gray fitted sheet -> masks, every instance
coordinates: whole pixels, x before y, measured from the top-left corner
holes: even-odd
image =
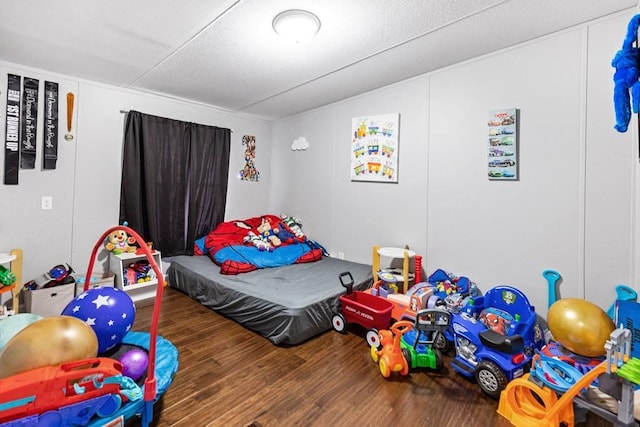
[[[236,275],[223,275],[219,273],[220,268],[206,256],[177,256],[166,260],[171,263],[167,273],[169,286],[181,291],[202,304],[232,319],[265,337],[277,345],[295,345],[332,328],[331,319],[340,306],[338,297],[346,292],[339,279],[340,272],[350,272],[354,280],[354,290],[364,290],[372,285],[372,267],[368,265],[327,257],[315,262],[262,269]]]

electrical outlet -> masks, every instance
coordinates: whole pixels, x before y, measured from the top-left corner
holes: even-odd
[[[53,209],[52,196],[42,196],[41,201],[41,209],[44,210],[49,210]]]
[[[344,258],[344,253],[342,252],[338,252],[338,259],[339,259],[343,260]]]

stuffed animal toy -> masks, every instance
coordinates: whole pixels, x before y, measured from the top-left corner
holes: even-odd
[[[301,227],[302,225],[301,221],[294,217],[286,214],[282,212],[281,217],[284,224],[293,232],[300,242],[304,242],[306,239],[306,235],[302,231]]]
[[[614,105],[616,117],[616,123],[614,127],[618,132],[626,132],[631,118],[631,109],[634,113],[638,113],[638,106],[640,99],[639,63],[640,55],[638,47],[634,47],[638,33],[638,29],[640,21],[640,14],[634,16],[628,24],[627,33],[621,50],[618,51],[612,61],[612,65],[616,70],[613,77],[614,83]]]
[[[279,230],[275,233],[281,241],[281,242],[290,244],[295,242],[297,241],[296,237],[293,232],[289,231],[288,227],[283,224],[285,223],[279,222],[275,230]]]
[[[255,246],[258,250],[272,252],[274,247],[265,239],[260,236],[256,235],[253,231],[249,231],[247,235],[243,240],[244,243],[249,243]]]
[[[267,218],[263,217],[261,219],[261,224],[257,227],[257,231],[259,232],[261,237],[266,240],[272,245],[277,247],[281,245],[281,241],[277,235],[279,229],[272,227],[271,222]]]
[[[123,230],[115,230],[107,236],[107,242],[105,243],[105,247],[108,251],[112,251],[116,255],[124,253],[131,253],[135,252],[137,248],[133,246],[136,242],[134,238],[130,236]]]

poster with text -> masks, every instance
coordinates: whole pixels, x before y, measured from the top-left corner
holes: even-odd
[[[488,153],[487,159],[488,177],[491,180],[518,180],[517,129],[517,109],[511,108],[501,110],[491,111],[489,114],[486,141]]]
[[[351,181],[383,182],[398,183],[398,155],[399,133],[399,113],[381,115],[356,117],[352,118],[351,152]]]

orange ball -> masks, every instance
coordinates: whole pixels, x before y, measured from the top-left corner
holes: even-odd
[[[54,366],[65,362],[96,357],[98,349],[98,339],[92,328],[79,319],[71,316],[54,316],[38,320],[28,325],[9,340],[0,353],[0,378],[5,378],[15,374],[46,366]]]
[[[569,350],[576,354],[588,357],[596,357],[605,354],[604,346],[615,326],[604,310],[592,303],[583,299],[573,298],[564,298],[557,301],[549,308],[547,316],[548,327],[556,341]]]

